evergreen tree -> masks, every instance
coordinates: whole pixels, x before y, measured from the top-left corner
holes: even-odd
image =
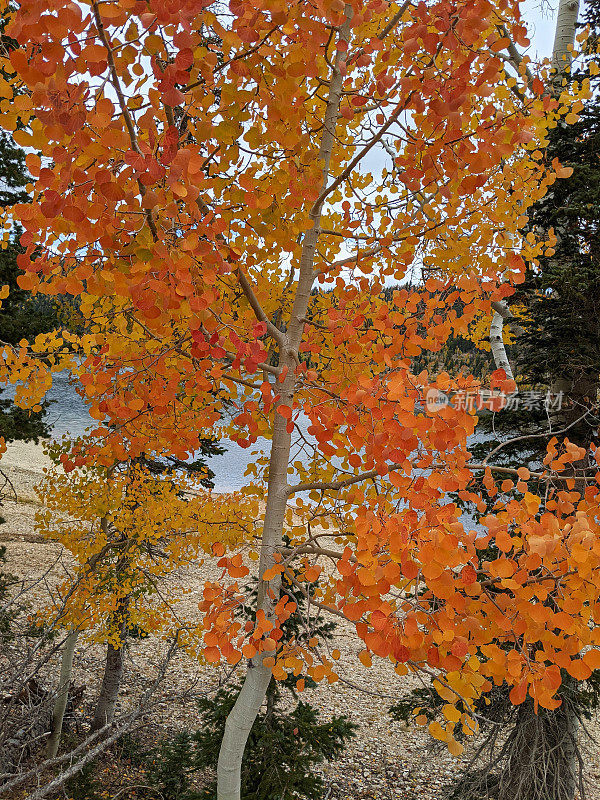
[[[574,69],[570,80],[590,80],[593,94],[580,113],[580,120],[571,126],[562,121],[551,133],[546,158],[550,161],[556,159],[574,171],[570,177],[556,181],[551,190],[530,212],[528,227],[538,235],[546,236],[553,230],[556,237],[555,247],[539,258],[539,267],[529,271],[525,282],[516,293],[513,303],[525,308],[524,318],[517,333],[513,350],[521,378],[527,383],[544,385],[553,391],[563,393],[562,409],[554,415],[557,423],[570,424],[584,417],[569,430],[569,438],[585,447],[594,439],[598,426],[597,406],[600,366],[600,100],[598,94],[600,76],[596,74],[596,51],[600,42],[600,5],[591,1],[585,7],[584,22],[592,27],[587,57],[580,69]]]
[[[335,716],[328,722],[320,721],[318,711],[306,701],[298,698],[298,677],[291,675],[284,682],[272,679],[267,691],[266,706],[255,721],[246,746],[242,768],[242,800],[318,800],[323,797],[325,787],[321,778],[313,771],[316,766],[339,755],[357,727],[344,716]],[[192,788],[193,775],[216,765],[227,716],[235,701],[241,686],[236,685],[218,691],[214,699],[203,698],[199,703],[202,725],[195,733],[183,732],[164,744],[154,755],[153,765],[148,774],[149,784],[160,791],[164,800],[215,800],[216,784],[197,791]],[[282,626],[285,641],[304,641],[314,636],[324,641],[332,639],[335,623],[311,618],[309,633],[303,623],[307,604],[303,595],[297,595],[284,577],[281,592],[297,604],[297,609]],[[240,610],[241,617],[252,619],[252,604]],[[308,690],[316,685],[311,679],[304,679]],[[290,700],[297,704],[289,711]]]
[[[34,337],[40,332],[51,330],[55,316],[51,304],[46,300],[35,301],[18,286],[17,279],[20,271],[17,264],[17,257],[22,250],[19,240],[22,230],[16,222],[9,233],[8,240],[3,242],[0,251],[0,286],[9,286],[9,296],[0,303],[0,341],[14,345],[24,338]],[[25,187],[30,180],[25,163],[25,153],[6,132],[0,132],[0,210],[5,211],[15,204],[27,202],[29,198]],[[0,436],[7,442],[19,439],[36,441],[41,437],[48,435],[48,429],[44,419],[44,410],[36,414],[30,414],[18,408],[8,399],[0,396]],[[15,43],[3,33],[10,10],[6,9],[0,18],[0,49],[6,52],[14,48]]]
[[[528,230],[545,239],[553,232],[557,241],[530,271],[510,302],[518,318],[510,353],[520,391],[511,401],[512,409],[496,414],[483,413],[478,429],[494,433],[469,447],[480,461],[494,449],[492,464],[512,467],[526,465],[532,470],[540,466],[550,437],[555,434],[585,448],[598,443],[600,371],[600,101],[599,80],[594,62],[600,42],[600,4],[588,2],[583,21],[593,29],[584,61],[567,80],[590,80],[593,94],[573,126],[562,122],[551,132],[545,157],[573,169],[571,177],[557,180],[548,194],[529,212]],[[508,685],[495,686],[476,706],[485,736],[472,761],[451,789],[451,798],[463,800],[572,800],[577,788],[584,797],[582,759],[579,751],[578,722],[589,718],[600,705],[600,671],[596,670],[587,681],[578,682],[562,669],[561,706],[554,710],[536,709],[530,696],[517,708],[510,703]],[[408,720],[416,713],[425,721],[440,715],[443,702],[433,690],[419,689],[389,710],[396,719]],[[572,465],[575,490],[582,493],[585,487],[587,457]],[[501,554],[494,546],[478,552],[480,562],[498,558]],[[477,520],[478,514],[470,504],[452,498]],[[546,486],[536,488],[530,479],[529,489],[544,498]],[[487,513],[500,499],[488,497]],[[516,488],[509,491],[518,498],[522,495]]]

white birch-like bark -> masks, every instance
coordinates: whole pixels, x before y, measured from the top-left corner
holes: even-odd
[[[494,313],[491,324],[489,337],[491,350],[495,365],[497,369],[504,369],[507,378],[513,380],[514,376],[507,354],[503,338],[503,328],[505,319],[509,319],[512,315],[509,309],[504,303],[494,302],[492,306]]]
[[[73,658],[78,637],[80,631],[74,630],[69,633],[65,641],[62,652],[58,692],[54,704],[52,716],[52,726],[51,733],[46,746],[46,758],[54,758],[57,754],[59,748],[63,724],[64,716],[67,704],[72,671]]]
[[[558,9],[552,57],[552,67],[560,77],[564,72],[566,67],[570,65],[571,57],[569,47],[573,46],[575,42],[575,34],[579,11],[579,0],[560,0]]]
[[[273,670],[262,663],[265,658],[275,654],[262,652],[251,658],[241,691],[227,719],[217,766],[217,800],[240,800],[242,759],[248,736],[263,703]],[[287,470],[290,456],[291,436],[287,431],[287,419],[275,412],[266,505],[259,568],[259,577],[275,563],[274,556],[282,546],[284,520],[288,497]],[[291,407],[294,397],[295,369],[312,287],[314,280],[314,260],[320,229],[322,202],[311,209],[312,226],[305,234],[299,263],[298,282],[287,333],[287,342],[280,344],[280,366],[289,369],[281,387],[279,404]],[[346,51],[337,50],[331,77],[319,157],[323,164],[322,192],[327,187],[330,161],[333,147],[343,82],[340,66],[346,59]],[[273,608],[279,597],[280,577],[266,583],[259,578],[257,609],[264,611],[267,618],[272,618]],[[338,30],[339,40],[349,42],[352,9],[348,4],[345,9],[346,20]]]
[[[570,47],[574,47],[579,8],[579,0],[560,0],[557,15],[552,56],[552,67],[555,73],[553,92],[558,93],[562,78],[566,69],[570,65],[571,57]],[[514,379],[503,341],[503,328],[505,319],[510,319],[512,315],[505,303],[496,302],[492,304],[494,314],[490,328],[490,343],[496,369],[504,369],[508,378]]]

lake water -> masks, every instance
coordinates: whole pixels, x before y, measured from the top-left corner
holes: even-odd
[[[53,436],[59,438],[66,434],[74,437],[83,435],[89,426],[94,427],[98,424],[89,415],[87,405],[76,392],[70,382],[68,372],[54,373],[52,387],[47,396],[48,400],[53,401],[48,410],[47,419],[52,429]],[[269,453],[270,441],[260,438],[255,445],[246,449],[227,439],[222,439],[219,444],[227,449],[222,455],[215,455],[209,459],[209,465],[215,474],[214,482],[215,490],[225,492],[238,490],[248,483],[249,479],[244,477],[247,467],[255,458],[254,454],[258,449]],[[11,397],[14,393],[14,387],[8,386],[5,394]],[[298,419],[300,425],[309,423],[306,419]],[[308,440],[312,439],[304,429],[304,434]],[[478,439],[482,435],[476,433],[474,438]]]
[[[52,387],[47,396],[48,400],[53,401],[48,409],[47,418],[55,438],[61,438],[64,434],[76,437],[84,434],[88,426],[96,427],[98,423],[89,416],[87,405],[70,384],[68,372],[54,373]],[[252,453],[262,447],[268,448],[269,442],[262,438],[252,448],[244,449],[229,440],[221,440],[220,445],[226,448],[226,453],[210,457],[210,467],[215,474],[215,489],[222,492],[238,490],[249,481],[243,477],[249,462],[254,460]],[[8,386],[5,391],[6,396],[14,397],[14,386]]]

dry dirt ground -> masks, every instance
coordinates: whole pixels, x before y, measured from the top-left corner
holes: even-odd
[[[335,645],[341,652],[341,680],[333,685],[320,685],[305,697],[319,709],[324,720],[335,714],[346,714],[359,726],[357,734],[338,761],[324,765],[323,772],[328,789],[327,800],[440,800],[451,777],[459,773],[467,758],[468,751],[458,760],[445,751],[432,751],[430,737],[425,730],[394,721],[387,712],[390,705],[417,684],[415,678],[397,676],[388,662],[375,661],[371,669],[365,669],[356,657],[360,649],[349,628],[339,625],[336,631]],[[39,506],[34,489],[46,461],[40,446],[12,444],[0,462],[0,469],[10,478],[18,499],[5,499],[2,511],[7,523],[0,527],[0,544],[6,545],[9,571],[29,581],[47,577],[49,587],[67,564],[58,544],[41,540],[34,533],[34,513]],[[176,656],[156,695],[151,724],[167,730],[195,729],[198,725],[194,698],[214,690],[225,675],[217,669],[203,666],[183,654]],[[119,711],[126,710],[142,690],[153,682],[164,645],[149,638],[134,643],[130,648],[127,669],[119,704]],[[98,645],[82,642],[75,657],[75,677],[78,684],[85,683],[87,701],[91,702],[97,694],[104,650]],[[188,591],[182,602],[182,611],[194,612],[207,574],[205,568],[193,564],[172,576],[172,581]],[[586,745],[586,775],[589,800],[600,800],[600,742]],[[40,582],[36,590],[43,595],[46,584]]]

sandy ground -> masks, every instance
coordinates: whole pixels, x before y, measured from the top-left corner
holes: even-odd
[[[371,669],[365,669],[356,657],[360,648],[351,630],[342,624],[337,627],[335,645],[341,652],[341,680],[333,685],[322,684],[305,698],[318,707],[325,720],[335,714],[346,714],[359,725],[358,733],[339,761],[324,766],[323,771],[331,800],[439,800],[450,777],[458,773],[468,754],[457,760],[446,752],[431,752],[431,738],[426,731],[394,721],[387,712],[390,705],[415,685],[415,678],[399,678],[387,662],[375,661]],[[42,540],[34,531],[34,513],[39,506],[34,487],[49,462],[39,445],[12,443],[0,461],[0,468],[10,480],[17,497],[5,497],[2,512],[7,524],[0,526],[0,542],[7,547],[9,570],[25,579],[38,579],[46,574],[49,587],[68,567],[68,560],[58,544]],[[197,728],[194,697],[214,690],[224,675],[216,668],[206,668],[183,654],[177,656],[157,695],[153,719],[172,729]],[[120,709],[126,709],[142,688],[151,685],[164,645],[150,638],[132,644],[120,702]],[[86,683],[86,699],[91,702],[97,693],[103,656],[102,646],[83,642],[76,653],[75,674],[77,683]],[[174,585],[185,587],[186,592],[181,611],[194,615],[207,573],[205,567],[192,564],[171,577]],[[600,800],[600,754],[597,744],[586,745],[586,769],[590,799]],[[37,591],[43,593],[45,584],[40,584]]]

